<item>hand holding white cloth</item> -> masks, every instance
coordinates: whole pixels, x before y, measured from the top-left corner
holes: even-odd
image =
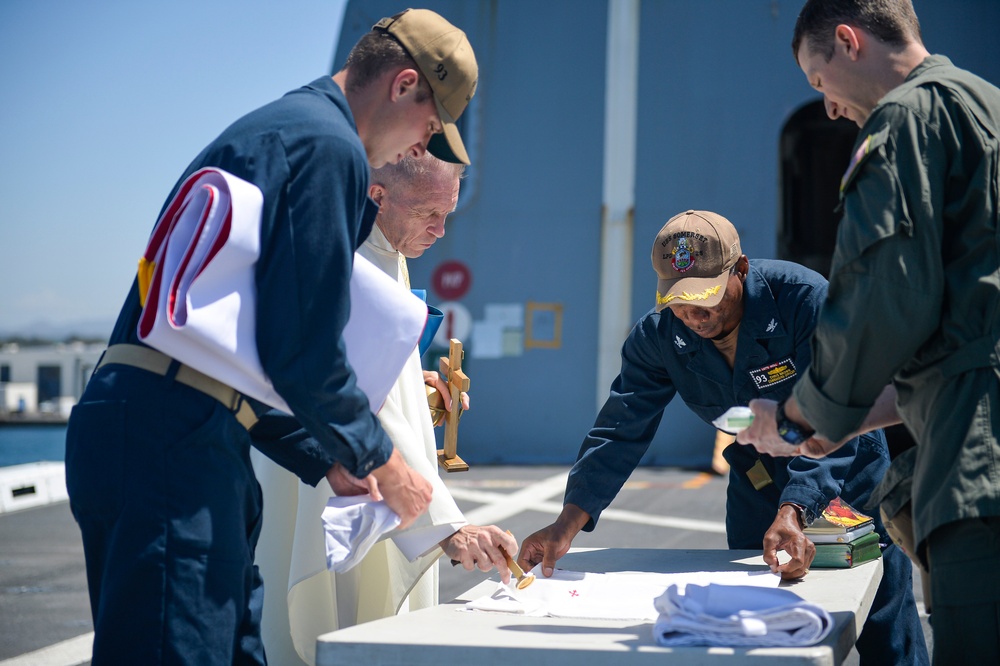
[[[382,501],[374,502],[369,494],[346,497],[335,496],[330,498],[322,515],[326,547],[327,565],[330,570],[340,573],[347,571],[357,564],[380,539],[400,523],[400,518]]]
[[[670,647],[683,646],[776,647],[813,645],[824,639],[832,629],[833,620],[822,607],[804,601],[801,597],[785,589],[769,589],[736,585],[709,584],[705,586],[687,585],[683,590],[674,584],[655,600],[655,606],[661,613],[654,626],[654,638],[659,644]]]

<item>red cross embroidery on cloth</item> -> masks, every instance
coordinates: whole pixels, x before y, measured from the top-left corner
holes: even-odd
[[[575,590],[573,590],[569,592],[570,596],[574,597],[579,596],[579,593]]]

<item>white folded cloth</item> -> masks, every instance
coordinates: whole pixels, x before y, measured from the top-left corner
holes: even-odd
[[[347,571],[357,564],[382,537],[400,524],[400,518],[382,501],[374,502],[369,494],[345,497],[335,496],[330,498],[322,515],[328,568],[339,573]]]
[[[505,585],[498,583],[496,590],[490,595],[467,602],[465,606],[466,610],[505,613],[540,617],[546,615],[541,602],[533,599],[525,599],[516,588],[516,579],[512,585]]]
[[[808,646],[822,641],[831,631],[833,623],[831,616],[821,607],[807,602],[789,590],[733,585],[710,584],[705,586],[688,585],[683,590],[674,584],[655,600],[655,606],[661,613],[654,626],[654,638],[659,644],[672,647],[681,646],[776,647],[785,646]]]
[[[535,582],[521,590],[500,584],[494,593],[466,603],[467,610],[579,619],[653,622],[659,613],[653,602],[670,586],[681,587],[695,583],[723,583],[776,588],[781,578],[770,572],[706,572],[658,573],[629,571],[605,573],[593,573],[556,569],[548,579],[541,573],[541,565],[537,565],[531,572],[536,576]]]

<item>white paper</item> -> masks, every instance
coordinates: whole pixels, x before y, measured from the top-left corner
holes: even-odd
[[[556,569],[551,578],[544,578],[539,564],[531,572],[537,577],[533,583],[521,590],[499,584],[494,594],[469,602],[466,606],[467,610],[514,613],[528,615],[584,619],[656,621],[659,613],[653,602],[671,585],[685,586],[689,584],[705,585],[711,583],[776,588],[780,582],[780,576],[769,572],[711,572],[661,573],[635,572],[589,573]]]
[[[491,323],[499,325],[502,328],[524,328],[524,306],[520,304],[501,304],[491,303],[484,305],[484,320]]]
[[[469,353],[472,358],[491,359],[501,358],[503,354],[503,339],[501,326],[493,322],[477,321],[473,323],[471,343]]]
[[[748,407],[744,406],[735,406],[730,408],[718,418],[711,422],[718,429],[730,434],[734,435],[750,426],[754,418],[752,410]]]
[[[502,330],[502,352],[504,356],[520,356],[523,352],[523,346],[524,334],[523,329],[512,329],[508,328]]]
[[[191,367],[273,407],[290,412],[261,367],[256,345],[256,289],[253,270],[259,255],[260,226],[263,197],[257,186],[218,169],[202,169],[187,179],[155,227],[144,256],[156,266],[137,330],[140,340]],[[426,304],[360,256],[355,255],[350,287],[352,300],[351,315],[343,333],[348,361],[356,375],[359,388],[367,394],[372,411],[378,411],[420,337],[427,315]]]
[[[377,414],[412,352],[416,348],[427,320],[427,306],[422,300],[400,285],[360,254],[355,254],[350,286],[351,313],[343,334],[348,361],[356,375],[359,388],[368,396],[371,410]]]

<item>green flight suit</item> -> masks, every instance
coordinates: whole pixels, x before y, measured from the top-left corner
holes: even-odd
[[[994,632],[989,654],[1000,654],[1000,478],[1000,234],[997,215],[1000,202],[1000,90],[940,56],[930,56],[879,102],[862,128],[841,187],[842,218],[832,265],[829,290],[815,333],[812,365],[793,391],[805,417],[824,436],[837,441],[858,427],[883,387],[891,380],[897,389],[899,413],[918,443],[912,490],[914,537],[922,553],[929,546],[934,602],[935,663],[939,662],[939,628],[950,623],[938,614],[943,606],[970,608],[983,602],[993,609],[992,628],[978,621],[975,628],[952,632],[951,642],[968,641],[970,633]],[[935,550],[946,532],[948,552]],[[958,536],[967,527],[980,534]]]

